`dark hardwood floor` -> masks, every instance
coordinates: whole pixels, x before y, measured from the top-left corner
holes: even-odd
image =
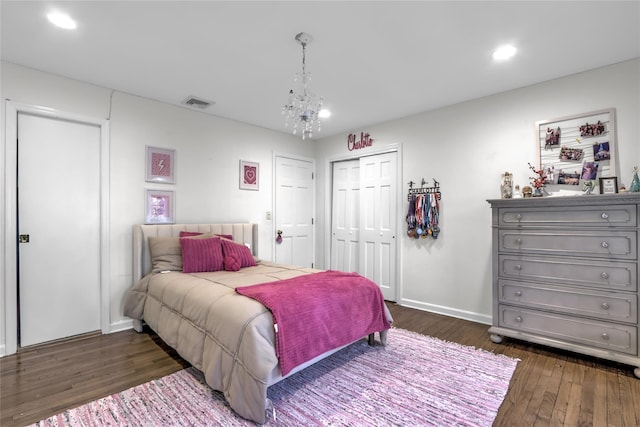
[[[388,304],[397,327],[511,356],[520,359],[507,395],[500,409],[494,426],[640,426],[640,379],[635,378],[632,367],[508,339],[502,345],[491,342],[485,325]],[[189,365],[150,332],[139,334],[132,330],[119,333],[86,337],[25,349],[15,355],[0,358],[0,425],[5,427],[27,425],[65,410],[177,371]]]

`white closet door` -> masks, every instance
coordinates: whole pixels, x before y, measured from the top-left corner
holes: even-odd
[[[27,346],[100,329],[100,145],[101,131],[99,126],[52,118],[20,113],[18,117],[18,235],[28,235],[28,242],[19,243],[19,311],[20,345]]]
[[[360,159],[352,160],[333,163],[332,215],[331,252],[330,269],[349,272],[359,272],[359,249],[360,195]]]
[[[282,242],[275,245],[275,262],[280,264],[310,267],[314,266],[314,238],[313,229],[314,207],[314,191],[313,184],[314,166],[311,161],[281,157],[276,157],[275,176],[275,223],[276,231],[281,231]]]
[[[360,158],[360,186],[361,190],[360,219],[360,274],[377,283],[380,287],[385,299],[394,301],[396,297],[396,255],[397,193],[397,153],[394,152]]]

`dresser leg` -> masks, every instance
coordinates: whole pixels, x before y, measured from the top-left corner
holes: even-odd
[[[503,337],[499,335],[495,334],[491,334],[490,337],[491,341],[498,344],[503,342]]]

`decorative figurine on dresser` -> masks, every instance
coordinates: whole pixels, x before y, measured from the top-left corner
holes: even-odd
[[[633,176],[629,191],[635,193],[640,192],[640,179],[638,176],[638,168],[636,165],[633,170]]]
[[[501,186],[501,199],[509,199],[513,197],[513,174],[507,171],[503,173],[502,177]]]
[[[638,309],[639,297],[638,281],[639,269],[640,193],[488,200],[492,207],[493,277],[493,323],[489,330],[493,342],[500,343],[506,336],[623,363],[635,367],[634,374],[640,379],[640,329]]]

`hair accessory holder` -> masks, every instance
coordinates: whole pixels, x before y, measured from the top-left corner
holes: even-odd
[[[421,238],[425,239],[430,236],[437,239],[441,230],[439,226],[439,211],[441,196],[439,182],[433,179],[434,185],[430,187],[425,186],[426,182],[423,177],[420,188],[414,188],[415,182],[410,180],[407,198],[408,202],[408,209],[406,217],[407,227],[407,236],[417,239]]]

